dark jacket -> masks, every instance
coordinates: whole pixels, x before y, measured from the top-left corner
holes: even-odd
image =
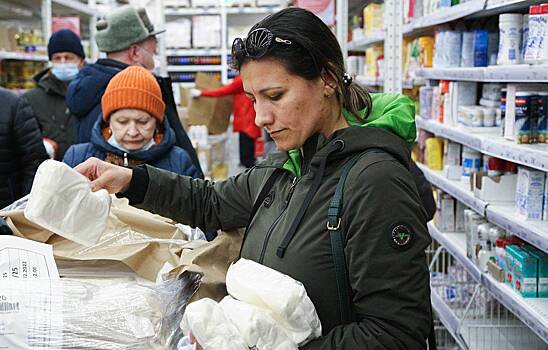
[[[43,142],[39,126],[28,103],[8,90],[0,88],[0,131],[0,208],[3,208],[30,192],[35,173],[40,163],[48,158]]]
[[[65,98],[67,87],[64,82],[60,81],[50,74],[49,68],[36,75],[34,79],[37,83],[37,87],[26,92],[23,96],[29,103],[41,127],[42,132],[42,136],[53,140],[58,144],[58,148],[55,160],[62,160],[66,151],[74,142],[74,117],[70,112],[66,105]]]
[[[288,156],[287,152],[275,152],[265,161],[237,176],[215,183],[178,176],[146,166],[135,168],[129,191],[123,194],[140,207],[186,224],[206,230],[242,228],[246,225],[255,200],[274,168],[284,169],[283,175],[277,179],[267,200],[263,202],[250,224],[247,236],[242,246],[242,257],[264,264],[301,281],[315,306],[322,324],[323,336],[306,345],[303,349],[406,349],[425,349],[431,323],[429,273],[424,251],[431,241],[426,225],[427,215],[423,207],[413,178],[409,171],[410,154],[404,140],[380,128],[351,126],[337,131],[327,141],[322,137],[312,136],[303,147],[304,154],[299,177],[287,168]],[[352,304],[358,321],[345,325],[341,324],[337,302],[338,296],[329,232],[326,228],[328,207],[344,164],[353,156],[369,150],[351,169],[344,189],[341,228],[344,236],[346,261],[352,293]],[[289,245],[283,258],[277,257],[277,250],[292,224],[315,180],[320,179],[320,183]],[[409,240],[400,245],[396,239],[402,227],[409,232]],[[324,169],[320,164],[327,158]]]
[[[102,119],[97,121],[92,131],[91,142],[87,143],[74,145],[69,148],[63,160],[67,164],[72,167],[76,166],[91,157],[95,157],[105,161],[107,154],[111,153],[121,160],[126,159],[128,164],[134,160],[138,162],[144,162],[158,168],[173,172],[177,174],[198,177],[199,175],[186,151],[175,145],[175,138],[173,130],[169,127],[169,123],[166,117],[164,120],[163,129],[167,131],[159,144],[153,145],[150,149],[127,153],[109,144],[102,135]]]
[[[67,105],[72,113],[77,117],[76,122],[76,128],[75,143],[85,143],[90,142],[91,132],[95,123],[101,114],[101,99],[111,78],[116,74],[129,66],[124,63],[110,59],[100,59],[94,64],[87,65],[79,71],[79,73],[75,80],[70,83],[66,98]],[[183,128],[178,115],[173,95],[170,78],[156,77],[161,89],[164,102],[166,105],[166,115],[175,134],[176,145],[182,148],[187,152],[200,175],[199,177],[203,179],[203,175],[196,152],[188,136]]]

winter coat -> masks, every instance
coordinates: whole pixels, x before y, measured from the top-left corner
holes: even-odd
[[[409,109],[412,104],[408,98],[396,96],[399,104],[384,103],[394,100],[394,96],[376,96],[367,126],[356,125],[335,131],[327,140],[322,135],[313,135],[303,144],[302,152],[274,152],[268,159],[243,173],[224,181],[214,183],[177,176],[147,166],[134,168],[130,190],[120,195],[127,197],[133,205],[204,230],[229,229],[246,227],[256,198],[275,168],[283,171],[252,219],[242,245],[241,256],[273,268],[302,282],[315,306],[322,324],[323,336],[307,344],[303,349],[425,349],[431,323],[429,273],[424,251],[431,241],[426,225],[427,216],[409,168],[410,160],[409,142],[414,139],[415,125],[401,112],[399,118],[395,110]],[[326,228],[328,207],[345,163],[358,154],[363,155],[350,171],[344,188],[341,227],[351,293],[351,302],[356,321],[349,324],[341,324],[336,277],[329,232]],[[304,214],[282,257],[277,255],[296,217],[302,209]],[[311,203],[305,207],[307,193],[312,193]],[[399,235],[405,233],[403,241]]]
[[[30,192],[35,173],[40,163],[48,158],[42,139],[41,132],[37,121],[30,106],[25,100],[18,98],[15,94],[8,90],[0,88],[0,132],[0,208],[3,208]]]
[[[242,80],[240,76],[236,76],[231,83],[218,89],[208,90],[204,90],[201,92],[201,96],[208,97],[217,97],[229,95],[233,95],[233,114],[234,118],[233,123],[233,130],[236,132],[242,132],[254,140],[261,136],[261,130],[255,123],[255,112],[252,101],[246,96],[244,92]]]
[[[42,130],[42,136],[51,139],[57,143],[58,148],[55,160],[62,160],[66,151],[74,142],[74,117],[70,112],[66,105],[65,98],[67,87],[64,82],[57,79],[50,73],[49,68],[40,73],[34,78],[37,83],[37,87],[26,92],[22,97],[29,102]]]
[[[77,117],[76,122],[76,128],[75,143],[86,143],[90,141],[92,130],[95,123],[99,118],[101,114],[101,99],[111,78],[120,71],[128,67],[128,65],[124,63],[110,59],[100,59],[94,64],[87,65],[79,71],[78,77],[70,83],[66,99],[67,105],[72,113]],[[183,128],[178,115],[173,95],[170,78],[156,77],[161,89],[164,102],[166,105],[166,115],[175,134],[176,145],[182,148],[187,152],[200,175],[199,177],[203,179],[203,175],[196,152],[188,136]]]
[[[159,144],[153,145],[150,149],[131,152],[127,153],[109,144],[101,132],[104,125],[101,119],[97,121],[92,131],[91,142],[71,146],[65,155],[63,161],[70,166],[73,167],[83,162],[90,157],[95,157],[105,161],[109,155],[114,159],[119,158],[121,161],[119,165],[139,163],[144,163],[181,175],[185,175],[197,178],[200,174],[194,166],[187,152],[181,148],[175,145],[175,136],[173,131],[169,126],[168,118],[164,118],[163,130],[167,130]]]

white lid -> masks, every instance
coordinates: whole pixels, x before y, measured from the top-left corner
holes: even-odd
[[[522,23],[523,17],[523,15],[518,13],[507,13],[505,14],[501,14],[499,17],[499,22],[515,22]]]

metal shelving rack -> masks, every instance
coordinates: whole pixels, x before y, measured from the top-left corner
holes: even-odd
[[[429,228],[431,235],[441,247],[435,258],[442,255],[455,260],[466,270],[470,280],[476,283],[477,291],[495,299],[506,310],[504,314],[513,321],[503,326],[485,318],[475,325],[463,315],[463,310],[456,310],[445,301],[443,296],[435,293],[433,288],[432,303],[441,321],[460,347],[464,349],[546,349],[548,345],[548,299],[524,299],[507,286],[494,280],[491,276],[481,271],[466,255],[464,234],[440,232],[431,222]],[[443,124],[417,116],[417,127],[478,150],[483,153],[537,169],[548,171],[548,145],[518,145],[498,135],[499,131],[492,128],[468,128]],[[513,204],[489,203],[476,198],[471,190],[459,181],[451,181],[444,177],[441,171],[434,171],[424,166],[419,165],[429,181],[492,222],[548,253],[548,221],[526,221],[519,218]],[[417,36],[437,25],[460,19],[472,19],[491,16],[522,9],[540,1],[498,0],[471,0],[459,5],[444,9],[402,25],[402,16],[386,16],[396,6],[393,2],[385,1],[385,30],[389,27],[396,30],[395,36]],[[548,83],[548,65],[525,65],[494,66],[478,68],[422,69],[417,72],[417,76],[433,80],[457,80],[482,82],[533,83]],[[366,77],[357,77],[357,81],[367,85],[385,86],[397,93],[402,87]],[[350,50],[364,50],[366,46],[379,42],[379,37],[374,36],[347,45]],[[398,57],[401,64],[401,46],[391,45],[392,41],[385,40],[384,56]],[[528,339],[518,339],[522,333],[531,330],[541,339],[528,344]],[[398,62],[385,60],[385,71],[399,71]],[[491,341],[498,337],[504,339],[503,343]],[[474,309],[472,301],[467,309]],[[404,82],[408,87],[411,82]],[[488,335],[484,330],[491,330]],[[481,342],[482,337],[488,340]],[[513,329],[514,333],[507,331]]]
[[[217,71],[221,73],[222,84],[226,84],[228,81],[229,62],[230,48],[227,43],[229,20],[230,16],[251,16],[255,17],[257,21],[269,14],[279,11],[283,7],[234,7],[226,6],[223,1],[219,1],[219,6],[213,7],[199,7],[191,8],[185,7],[161,6],[161,15],[168,22],[171,18],[184,17],[190,17],[196,15],[220,15],[221,19],[221,47],[217,48],[193,48],[183,49],[165,48],[160,50],[160,54],[162,62],[161,74],[165,75],[169,72],[184,72]],[[168,55],[222,56],[220,65],[209,65],[167,66],[166,62]],[[193,83],[176,83],[181,87],[192,87]]]

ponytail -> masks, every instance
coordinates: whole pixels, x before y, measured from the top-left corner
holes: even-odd
[[[342,90],[342,106],[356,117],[358,121],[365,122],[369,115],[372,108],[372,101],[371,96],[368,90],[354,82],[351,81],[348,86],[345,85]],[[360,111],[366,108],[366,114],[362,119]]]

